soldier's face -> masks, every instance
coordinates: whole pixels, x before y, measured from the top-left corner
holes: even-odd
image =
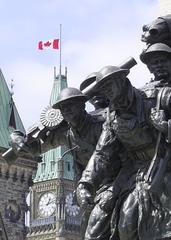
[[[95,109],[102,108],[103,108],[107,107],[109,102],[107,98],[103,95],[99,95],[97,92],[97,95],[96,95],[89,100],[90,103],[94,105]]]
[[[108,82],[103,83],[100,87],[99,90],[100,94],[104,94],[104,96],[108,98],[110,100],[111,100],[113,96],[112,87],[112,82],[106,81]]]
[[[100,92],[104,94],[110,101],[110,102],[115,101],[116,98],[117,100],[118,95],[119,97],[121,93],[123,88],[122,84],[123,80],[119,78],[118,79],[114,79],[109,81],[104,82],[100,89]]]
[[[65,102],[60,104],[60,109],[62,114],[64,118],[67,122],[72,124],[73,125],[74,125],[79,121],[81,114],[85,109],[85,104],[86,103],[82,102],[79,98],[74,100],[69,100]]]
[[[157,53],[158,52],[151,54],[151,56],[149,56],[147,67],[148,67],[151,73],[153,73],[156,79],[157,80],[166,79],[164,80],[171,81],[171,56],[170,58],[167,54],[159,52]]]

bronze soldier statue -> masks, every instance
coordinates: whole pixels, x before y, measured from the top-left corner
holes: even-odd
[[[147,179],[150,167],[155,159],[159,160],[163,159],[167,160],[170,156],[168,150],[168,144],[162,136],[158,145],[158,130],[154,123],[151,111],[158,104],[158,96],[163,86],[170,85],[169,75],[170,77],[170,64],[162,61],[161,62],[165,67],[158,67],[159,63],[148,65],[149,69],[154,73],[156,78],[154,82],[146,85],[144,89],[138,90],[132,87],[129,80],[123,80],[118,74],[119,70],[113,68],[113,72],[106,74],[96,85],[99,91],[104,93],[109,97],[110,101],[109,107],[110,111],[109,119],[111,124],[108,125],[114,133],[113,135],[122,143],[127,150],[127,156],[122,164],[121,169],[113,184],[113,193],[115,197],[114,209],[112,217],[112,230],[111,239],[118,239],[122,240],[135,239],[164,239],[170,236],[169,231],[170,225],[169,212],[169,198],[166,197],[166,192],[160,190],[158,194],[152,184],[156,177],[161,175],[162,171],[164,172],[164,168],[160,160],[158,164],[159,171],[156,175],[151,174],[152,179]],[[111,142],[107,137],[109,134],[109,128],[103,131],[100,139],[97,147],[86,169],[83,173],[80,183],[85,187],[89,185],[98,187],[97,183],[103,168],[107,165],[104,159],[108,159],[109,148],[104,144],[103,140]],[[96,227],[97,219],[95,223],[90,215],[89,223],[86,234],[87,239],[91,239],[92,229]],[[168,102],[166,96],[169,90],[168,89],[161,94],[161,103]],[[171,56],[167,48],[154,51],[155,55],[157,51],[161,53],[165,52],[164,56]],[[147,55],[154,55],[148,52],[154,52],[149,49],[140,58],[146,59]],[[161,204],[168,209],[164,211],[160,212]],[[95,170],[94,163],[103,162]],[[162,124],[164,119],[161,116],[157,123],[162,119]],[[166,173],[170,168],[165,166]],[[94,216],[98,217],[94,211]],[[162,204],[162,198],[165,198]],[[165,133],[167,132],[168,128],[166,128]],[[157,201],[159,197],[161,200]],[[156,170],[155,166],[153,169]]]
[[[170,69],[171,65],[171,51],[170,47],[162,43],[156,43],[149,46],[140,56],[141,60],[146,64],[148,68],[155,78],[141,89],[140,90],[140,95],[142,96],[143,104],[142,114],[143,113],[151,135],[153,139],[152,143],[146,148],[145,146],[136,151],[132,151],[133,166],[138,166],[136,173],[133,174],[135,183],[130,191],[121,204],[119,208],[120,217],[117,221],[117,214],[114,214],[114,218],[112,220],[112,228],[113,230],[111,239],[115,239],[115,238],[119,232],[119,239],[140,239],[144,240],[149,239],[168,239],[171,237],[170,224],[171,219],[170,210],[171,205],[169,184],[170,172],[170,165],[169,160],[171,156],[168,134],[170,114],[170,95],[171,73]],[[118,220],[118,229],[116,228]]]
[[[54,109],[60,109],[64,119],[61,123],[51,130],[47,131],[43,134],[40,134],[41,137],[36,138],[35,141],[31,142],[31,143],[27,141],[27,137],[20,133],[16,131],[11,136],[11,145],[16,153],[21,154],[27,152],[37,155],[41,154],[53,148],[63,145],[67,146],[70,150],[74,158],[74,162],[76,178],[75,180],[76,182],[80,179],[82,172],[85,168],[94,150],[102,130],[102,125],[105,119],[100,114],[96,115],[94,114],[92,115],[87,113],[85,109],[85,103],[88,99],[87,96],[77,89],[68,87],[61,91],[56,102],[53,106]],[[84,236],[84,228],[86,228],[86,222],[90,211],[84,212],[84,220],[82,224],[82,233]]]
[[[132,159],[132,168],[137,168],[131,177],[136,182],[131,185],[129,190],[123,199],[120,195],[114,210],[112,221],[112,232],[111,239],[116,239],[119,235],[119,239],[153,239],[169,239],[171,236],[170,224],[171,218],[170,212],[171,206],[170,195],[170,163],[169,161],[171,157],[169,137],[170,133],[169,128],[170,124],[170,97],[171,91],[170,87],[171,83],[171,49],[166,45],[162,43],[157,43],[150,46],[141,56],[141,60],[146,63],[151,73],[153,73],[155,77],[151,82],[141,89],[140,94],[142,97],[142,109],[141,111],[145,118],[145,129],[147,127],[153,141],[147,147],[144,145],[136,151],[136,148],[129,151],[131,154],[130,158]],[[141,131],[143,131],[144,127],[142,126]]]
[[[110,101],[109,108],[109,115],[95,151],[91,158],[87,167],[84,171],[81,179],[80,180],[80,184],[87,188],[89,185],[89,190],[91,185],[97,191],[102,180],[102,175],[105,169],[109,169],[112,162],[111,158],[116,152],[116,147],[119,141],[122,146],[126,149],[126,157],[125,155],[121,157],[122,164],[120,172],[116,177],[113,183],[98,199],[93,211],[90,216],[85,238],[86,240],[95,239],[107,239],[103,234],[104,226],[109,221],[108,217],[111,216],[112,208],[114,208],[117,213],[121,208],[120,204],[129,193],[135,186],[135,181],[139,168],[139,162],[146,164],[153,156],[155,147],[153,143],[154,138],[150,131],[145,118],[143,107],[143,100],[139,91],[134,88],[126,77],[128,70],[119,68],[114,66],[107,66],[101,70],[102,78],[97,80],[97,82],[94,88],[108,97]],[[122,239],[134,239],[133,236],[120,236],[124,234],[121,225],[123,214],[121,216],[117,215],[112,217],[115,221],[116,225],[113,226],[118,230],[113,232],[112,238],[120,237]],[[138,214],[133,220],[137,223]],[[139,158],[136,163],[135,157]],[[78,187],[78,196],[80,190]],[[99,219],[103,216],[103,220]]]
[[[77,189],[77,193],[78,201],[81,205],[89,205],[89,201],[88,196],[92,199],[94,199],[95,205],[90,215],[87,230],[85,236],[85,240],[96,239],[105,240],[109,239],[110,235],[110,222],[112,211],[115,201],[115,197],[113,193],[112,179],[111,177],[115,168],[117,169],[120,164],[118,158],[115,157],[121,152],[119,157],[123,159],[121,155],[122,152],[124,156],[124,150],[122,146],[116,138],[114,133],[108,131],[108,134],[102,134],[99,141],[95,152],[91,158],[86,168],[80,181]],[[103,68],[97,75],[98,79],[102,78],[106,71],[111,71],[108,69],[114,68],[111,66],[106,67],[108,68]],[[125,77],[130,70],[124,70],[118,71],[118,75],[121,74]],[[94,154],[100,150],[101,155],[98,159],[98,157],[94,158]],[[108,122],[102,128],[108,128]],[[97,92],[94,87],[92,93]],[[103,92],[97,91],[98,93],[102,94]],[[117,176],[115,175],[113,181]],[[109,113],[106,115],[109,116]],[[115,187],[115,191],[117,190]]]
[[[142,231],[141,233],[145,239],[171,239],[171,230],[170,226],[171,222],[171,198],[170,184],[171,174],[171,161],[170,163],[171,155],[170,134],[170,130],[171,108],[170,110],[171,94],[171,48],[165,44],[161,43],[157,43],[150,46],[146,51],[141,54],[140,58],[147,66],[150,72],[154,74],[154,80],[145,86],[143,89],[145,93],[146,101],[146,105],[150,106],[151,110],[151,114],[150,116],[152,125],[157,129],[158,135],[155,155],[145,176],[145,184],[143,184],[140,192],[141,194],[141,203],[142,212],[140,224]],[[149,223],[150,227],[149,231],[145,231],[145,230]],[[144,202],[146,207],[143,208]]]

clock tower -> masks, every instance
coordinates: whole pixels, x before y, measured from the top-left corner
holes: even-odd
[[[80,240],[80,224],[81,222],[80,209],[73,200],[74,180],[73,158],[70,154],[70,151],[65,147],[62,146],[51,150],[42,155],[42,162],[39,163],[37,172],[30,194],[30,222],[29,233],[27,236],[27,240]],[[65,70],[65,75],[60,74],[56,76],[56,70],[54,70],[54,81],[50,99],[50,105],[42,112],[41,117],[44,121],[49,121],[49,124],[53,124],[56,120],[56,115],[54,111],[51,107],[55,102],[60,91],[67,86],[67,73]]]

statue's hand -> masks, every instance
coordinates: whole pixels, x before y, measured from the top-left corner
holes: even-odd
[[[77,201],[80,207],[83,209],[88,210],[86,209],[91,209],[93,204],[93,197],[89,190],[85,188],[87,187],[84,186],[84,184],[80,183],[77,188],[76,192],[77,196]]]
[[[26,138],[25,134],[24,134],[21,132],[17,130],[13,132],[10,136],[10,138],[9,143],[15,153],[18,154],[26,151],[26,147],[25,142],[26,144]]]
[[[100,208],[106,211],[107,212],[111,212],[113,209],[115,202],[115,197],[113,192],[106,190],[108,191],[105,191],[101,194],[99,204]]]
[[[166,121],[165,120],[165,114],[164,110],[156,110],[156,108],[152,108],[151,111],[150,119],[153,126],[158,130],[163,133],[167,134],[168,130],[168,125]]]

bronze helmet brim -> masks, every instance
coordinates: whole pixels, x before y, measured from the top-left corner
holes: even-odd
[[[91,75],[91,77],[87,78],[80,84],[80,88],[78,88],[82,91],[85,89],[94,82],[96,81],[96,75],[94,74],[95,75]]]
[[[92,89],[92,91],[94,91],[100,88],[102,84],[103,84],[107,81],[113,81],[118,78],[121,74],[124,74],[125,76],[126,77],[129,73],[130,72],[129,69],[117,69],[119,70],[112,72],[114,73],[110,73],[106,75],[101,79],[98,81],[97,82]]]
[[[144,64],[148,64],[149,58],[151,56],[156,53],[162,53],[167,55],[171,57],[171,49],[167,44],[163,43],[155,43],[151,45],[140,54],[140,59]]]
[[[60,108],[60,104],[71,100],[76,99],[86,102],[88,99],[86,95],[76,95],[74,96],[70,96],[64,99],[58,100],[54,105],[53,103],[52,108],[56,109]]]

